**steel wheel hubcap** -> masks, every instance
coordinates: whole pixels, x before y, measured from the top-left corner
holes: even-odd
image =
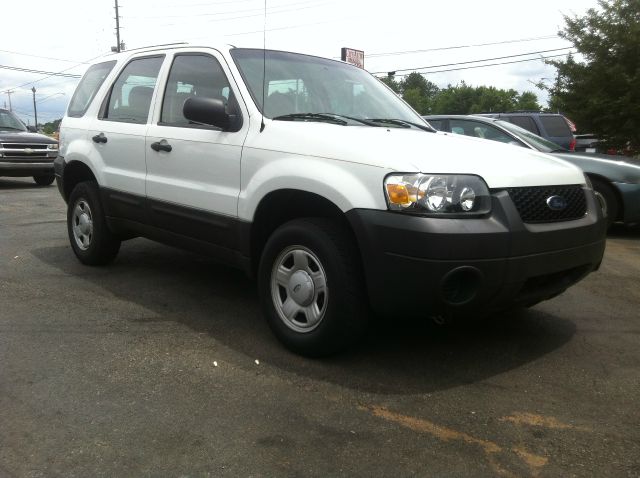
[[[93,235],[93,227],[92,212],[86,200],[80,199],[76,204],[73,211],[72,220],[72,228],[74,239],[78,247],[82,250],[87,250],[91,243]]]
[[[312,331],[320,324],[326,312],[328,293],[326,274],[320,261],[315,254],[303,246],[290,246],[280,253],[274,263],[271,276],[271,289],[272,299],[276,310],[281,320],[292,330],[303,333]]]

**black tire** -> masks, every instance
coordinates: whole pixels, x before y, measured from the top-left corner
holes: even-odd
[[[611,227],[614,221],[618,218],[619,210],[619,206],[617,197],[612,187],[607,183],[601,180],[595,179],[591,179],[592,184],[598,200],[601,202],[601,206],[606,212],[607,227]]]
[[[73,250],[78,259],[85,265],[104,265],[110,263],[116,256],[119,250],[121,242],[108,228],[100,199],[98,186],[95,181],[85,181],[76,185],[69,197],[67,215],[67,224],[69,239]]]
[[[261,305],[269,326],[280,341],[293,352],[310,357],[326,356],[343,350],[362,336],[367,326],[369,315],[360,260],[360,256],[350,231],[336,221],[324,218],[307,218],[290,221],[278,228],[268,240],[261,258],[258,276]],[[293,309],[304,307],[307,302],[295,302],[297,292],[309,290],[312,297],[304,296],[313,303],[307,304],[305,310],[318,310],[318,321],[314,323],[306,311],[300,312],[291,319],[284,317],[285,302],[293,299]],[[286,288],[277,283],[284,275],[275,274],[275,265],[282,265],[282,270],[292,274]],[[305,270],[296,267],[296,258],[304,258]],[[304,281],[304,274],[308,275],[313,287]],[[323,274],[326,287],[322,287],[322,280],[316,281]],[[300,271],[304,272],[297,277],[292,276]]]
[[[55,179],[55,175],[51,174],[47,175],[43,175],[33,176],[33,178],[36,184],[40,186],[47,186],[51,185],[54,181]]]

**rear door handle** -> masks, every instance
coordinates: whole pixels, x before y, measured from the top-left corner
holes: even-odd
[[[97,135],[93,136],[92,139],[95,143],[107,143],[107,138],[102,132]]]
[[[150,147],[155,151],[159,152],[160,151],[171,152],[172,150],[172,146],[164,139],[160,140],[162,141],[151,143]]]

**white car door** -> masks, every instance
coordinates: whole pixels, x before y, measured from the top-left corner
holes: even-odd
[[[89,135],[92,139],[94,163],[100,165],[103,176],[102,192],[108,216],[144,222],[146,217],[145,206],[146,151],[145,140],[157,78],[164,59],[164,54],[134,58],[124,67],[109,90],[98,116],[93,122]]]
[[[237,248],[237,205],[240,188],[240,166],[242,147],[248,127],[248,115],[241,108],[235,98],[224,59],[205,52],[174,53],[168,74],[163,86],[163,94],[158,96],[155,118],[148,130],[146,143],[147,157],[146,189],[151,224],[157,228],[231,249]],[[225,132],[214,127],[190,123],[183,115],[182,109],[185,101],[192,96],[223,99],[229,111],[237,114],[236,126]]]

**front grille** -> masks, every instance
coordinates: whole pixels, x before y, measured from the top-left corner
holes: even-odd
[[[48,145],[40,143],[29,144],[25,143],[3,143],[0,145],[3,158],[26,160],[27,163],[30,160],[38,160],[48,158],[48,152],[51,151],[47,149]]]
[[[581,218],[585,215],[587,210],[585,193],[581,185],[570,185],[568,186],[549,186],[533,187],[511,188],[506,190],[513,201],[523,222],[528,223],[542,223],[573,220]],[[553,196],[561,196],[566,202],[566,207],[561,210],[553,210],[547,204],[547,200]]]
[[[29,148],[35,150],[46,150],[48,146],[47,144],[37,143],[32,144],[22,143],[2,143],[2,147],[6,149],[22,149]]]

